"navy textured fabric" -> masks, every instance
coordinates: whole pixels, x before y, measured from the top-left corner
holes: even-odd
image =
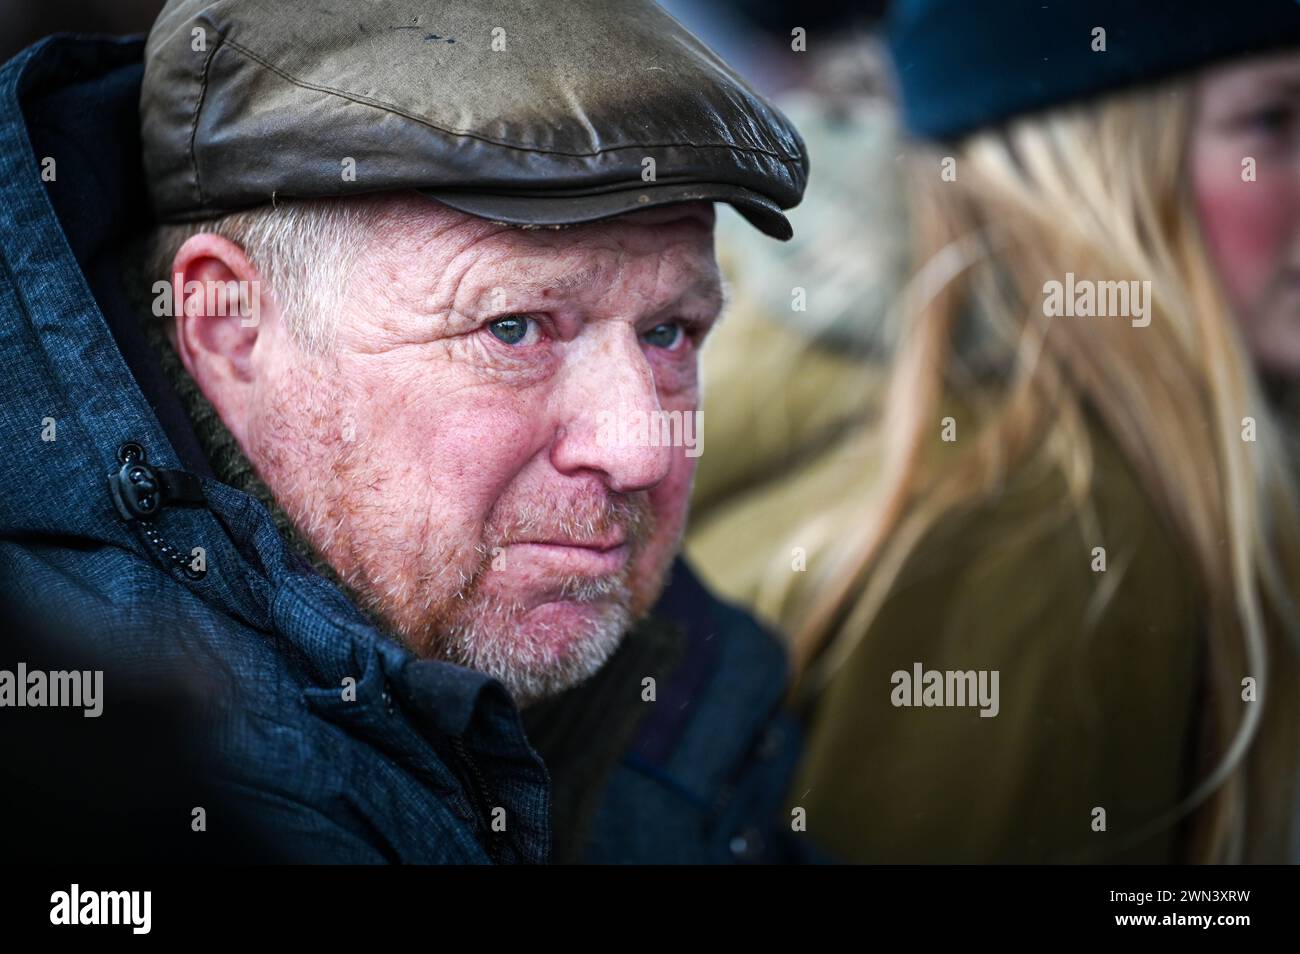
[[[268,512],[258,501],[214,479],[177,400],[140,338],[118,274],[124,240],[147,225],[137,131],[141,43],[133,39],[54,37],[36,44],[0,69],[0,429],[10,450],[0,461],[0,595],[6,604],[68,627],[141,679],[178,679],[201,684],[213,713],[197,756],[225,796],[207,822],[217,832],[229,812],[231,830],[256,833],[246,854],[309,862],[546,862],[550,850],[548,772],[525,735],[518,710],[498,682],[458,666],[419,658],[372,627],[344,595],[285,547]],[[713,599],[679,559],[660,608],[688,633],[687,662],[662,690],[673,704],[647,707],[634,748],[612,774],[591,842],[591,860],[610,862],[711,862],[794,858],[778,830],[780,803],[797,748],[797,732],[779,710],[787,666],[777,642],[746,615]],[[153,465],[200,478],[203,502],[165,506],[150,520],[124,518],[109,488],[131,444]],[[181,564],[201,546],[207,571],[189,574]],[[504,808],[505,833],[493,833],[490,815]]]

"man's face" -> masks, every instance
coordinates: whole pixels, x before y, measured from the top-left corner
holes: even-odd
[[[481,221],[413,196],[360,256],[328,356],[310,356],[291,341],[282,322],[263,322],[249,359],[256,370],[238,436],[253,464],[298,526],[355,593],[421,654],[446,658],[498,677],[523,704],[568,687],[599,670],[631,623],[649,609],[660,592],[683,532],[695,462],[684,447],[610,439],[609,418],[635,422],[667,412],[694,413],[698,406],[697,348],[721,309],[721,290],[713,251],[711,206],[678,206],[570,229],[522,230]]]

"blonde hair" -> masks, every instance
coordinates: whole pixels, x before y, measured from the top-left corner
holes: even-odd
[[[939,181],[941,153],[918,156],[913,227],[921,265],[897,307],[904,331],[884,412],[885,471],[882,490],[852,525],[862,528],[853,538],[823,536],[826,573],[810,582],[816,595],[794,639],[803,688],[823,685],[849,655],[889,593],[902,564],[929,528],[953,509],[977,499],[1033,454],[1046,454],[1059,467],[1081,519],[1087,516],[1092,463],[1085,416],[1094,412],[1130,462],[1151,500],[1184,547],[1204,600],[1207,710],[1200,750],[1210,766],[1185,800],[1158,822],[1162,827],[1195,810],[1191,858],[1216,861],[1266,857],[1288,829],[1296,759],[1296,585],[1300,578],[1300,513],[1282,436],[1207,257],[1196,222],[1186,166],[1194,109],[1192,83],[1179,81],[1019,120],[1005,129],[975,133],[947,152],[956,160],[956,181]],[[1150,325],[1134,328],[1127,319],[1079,320],[1044,317],[1042,284],[1071,271],[1086,279],[1150,279]],[[979,434],[941,475],[923,465],[944,395],[953,389],[976,401]],[[1256,677],[1260,702],[1241,705],[1241,678]],[[1256,421],[1257,441],[1241,439],[1246,417]],[[999,387],[983,388],[991,369]]]

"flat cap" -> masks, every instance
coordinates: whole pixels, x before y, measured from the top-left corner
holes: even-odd
[[[164,223],[189,221],[292,198],[337,196],[413,188],[468,214],[519,225],[572,225],[667,203],[697,200],[729,202],[766,234],[788,239],[792,230],[782,211],[800,202],[808,174],[806,150],[793,124],[652,0],[303,0],[170,0],[148,36],[141,100],[143,158],[155,216]]]

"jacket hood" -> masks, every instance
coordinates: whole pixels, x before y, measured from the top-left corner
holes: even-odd
[[[137,128],[142,40],[57,36],[39,42],[0,69],[0,204],[4,211],[5,295],[13,306],[0,334],[7,372],[0,383],[7,412],[23,416],[6,422],[21,445],[32,449],[1,464],[11,481],[26,473],[29,492],[9,498],[5,508],[9,532],[74,539],[120,548],[157,562],[159,545],[141,532],[140,521],[125,520],[115,504],[111,476],[121,471],[121,449],[134,444],[154,467],[195,476],[209,505],[167,507],[152,521],[158,540],[181,555],[203,546],[207,562],[228,569],[189,583],[248,622],[264,621],[269,595],[264,559],[286,559],[268,537],[239,550],[231,538],[232,521],[246,530],[256,523],[254,502],[216,483],[182,408],[144,337],[120,277],[122,249],[149,224]]]
[[[0,329],[8,373],[3,380],[7,407],[43,406],[51,423],[40,463],[42,493],[30,496],[18,512],[32,531],[78,536],[139,550],[141,545],[122,525],[102,487],[87,487],[87,473],[110,474],[120,445],[139,441],[154,459],[179,468],[183,463],[128,365],[129,347],[119,348],[112,329],[126,330],[134,317],[113,274],[122,242],[143,226],[138,141],[133,134],[131,95],[139,82],[140,42],[50,37],[25,51],[0,70],[0,161],[8,289],[22,322],[8,322]],[[202,459],[190,458],[188,466],[202,467]]]

